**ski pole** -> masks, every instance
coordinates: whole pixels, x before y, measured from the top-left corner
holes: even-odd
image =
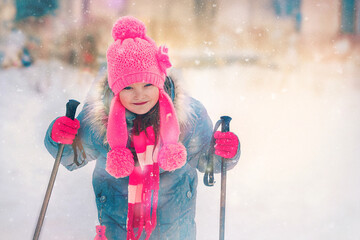
[[[47,189],[42,206],[38,220],[34,235],[33,240],[38,240],[43,222],[45,217],[45,215],[50,198],[53,187],[58,170],[60,162],[64,148],[65,144],[59,144],[57,155],[55,160],[50,178]],[[67,104],[66,105],[66,116],[74,120],[77,106],[81,103],[75,100],[69,100]]]
[[[219,238],[220,240],[224,240],[225,234],[225,214],[226,194],[226,175],[227,171],[226,166],[226,159],[222,157],[221,160],[221,187],[220,208],[220,223]],[[232,118],[228,116],[223,116],[221,117],[222,123],[221,132],[229,132],[230,127],[229,129],[230,122]]]

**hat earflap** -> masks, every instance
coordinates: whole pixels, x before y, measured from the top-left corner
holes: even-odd
[[[121,178],[129,176],[132,172],[134,168],[134,162],[133,155],[130,150],[126,147],[128,136],[125,114],[125,108],[121,103],[118,95],[115,95],[111,103],[108,122],[107,131],[107,139],[109,144],[111,148],[107,155],[106,167],[106,171],[111,175],[116,178]]]
[[[162,144],[163,144],[159,152],[158,161],[160,167],[166,171],[171,171],[175,170],[184,166],[186,162],[187,156],[186,148],[178,141],[180,133],[180,129],[175,110],[171,100],[169,96],[161,88],[159,96],[160,120],[160,135]]]

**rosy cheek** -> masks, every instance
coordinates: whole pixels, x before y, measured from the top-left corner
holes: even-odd
[[[154,95],[156,99],[156,102],[159,98],[159,90],[157,89],[156,93]]]
[[[120,101],[124,106],[128,104],[127,103],[129,102],[129,96],[126,94],[121,94],[119,97]]]

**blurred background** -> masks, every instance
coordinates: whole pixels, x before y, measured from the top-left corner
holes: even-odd
[[[1,237],[5,239],[29,239],[33,234],[54,161],[43,146],[43,138],[50,122],[55,118],[65,114],[65,105],[68,99],[77,99],[83,104],[91,87],[106,71],[106,51],[111,41],[111,26],[121,16],[131,14],[146,23],[148,35],[160,45],[165,43],[169,48],[169,55],[176,72],[182,76],[185,90],[205,105],[214,123],[224,114],[233,117],[230,128],[239,136],[242,146],[242,156],[237,166],[228,173],[226,239],[262,240],[295,239],[322,239],[327,240],[360,239],[359,221],[360,217],[360,49],[360,0],[217,0],[101,0],[0,0],[0,160],[0,187]],[[93,239],[98,221],[91,181],[94,162],[72,173],[60,167],[41,234],[42,239]],[[202,185],[203,174],[199,173],[197,208],[197,238],[201,240],[218,239],[220,176],[216,175],[217,183],[213,189]]]
[[[2,68],[27,66],[38,60],[58,59],[73,66],[97,71],[99,66],[105,62],[105,52],[112,39],[110,34],[112,25],[119,16],[132,15],[139,18],[146,23],[149,35],[159,44],[166,43],[171,49],[175,65],[179,67],[212,65],[218,66],[240,62],[263,64],[267,67],[278,67],[285,63],[279,59],[290,57],[293,65],[300,60],[330,61],[335,57],[340,57],[344,60],[356,61],[359,51],[358,40],[360,31],[359,2],[355,0],[292,0],[236,0],[231,1],[211,0],[185,0],[181,1],[159,0],[150,3],[145,0],[109,0],[101,1],[81,0],[77,1],[63,0],[2,0],[0,4],[1,39],[0,58]]]

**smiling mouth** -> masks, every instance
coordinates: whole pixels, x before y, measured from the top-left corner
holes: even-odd
[[[134,103],[134,105],[143,105],[147,103],[148,102],[142,102],[138,103]]]

